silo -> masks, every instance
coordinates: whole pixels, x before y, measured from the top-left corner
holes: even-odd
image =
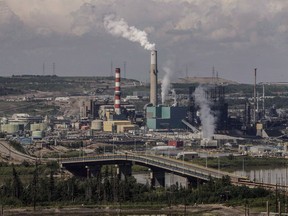
[[[33,131],[37,131],[38,130],[42,131],[46,130],[47,126],[47,124],[43,123],[34,123],[36,124],[31,124],[30,126],[30,130]]]
[[[2,124],[1,130],[2,128],[2,132],[7,132],[5,133],[11,134],[16,133],[19,129],[19,125],[17,124],[4,124],[3,126]]]
[[[99,130],[97,131],[102,130],[103,126],[103,121],[101,120],[93,120],[91,123],[91,129],[94,130]]]
[[[42,139],[43,137],[43,132],[41,131],[32,131],[32,137],[33,141],[35,139]]]

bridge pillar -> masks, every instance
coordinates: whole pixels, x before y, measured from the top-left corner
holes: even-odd
[[[103,166],[99,165],[95,165],[91,166],[85,166],[86,170],[86,177],[88,178],[92,177],[96,177],[99,172],[101,172],[101,167]]]
[[[199,186],[197,185],[203,184],[204,181],[198,178],[194,178],[188,177],[186,179],[186,187],[189,188],[193,188],[191,187],[196,188]]]
[[[126,163],[124,164],[120,164],[116,165],[117,171],[117,176],[122,180],[124,180],[126,176],[131,176],[132,174],[132,163]]]
[[[150,175],[151,183],[151,187],[165,187],[165,171],[158,169],[151,169]]]

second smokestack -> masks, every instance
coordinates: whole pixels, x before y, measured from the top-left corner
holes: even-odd
[[[157,82],[158,84],[157,77],[158,72],[157,67],[157,52],[156,50],[152,50],[151,53],[151,58],[150,75],[150,103],[154,104],[153,105],[153,106],[157,106]]]

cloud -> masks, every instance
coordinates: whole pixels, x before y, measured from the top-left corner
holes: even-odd
[[[87,55],[102,56],[101,46],[105,50],[108,60],[124,58],[128,61],[131,56],[131,62],[135,62],[134,71],[138,71],[140,62],[145,53],[139,47],[133,43],[113,37],[104,29],[103,18],[108,14],[116,14],[118,18],[123,18],[129,25],[148,33],[150,40],[156,43],[159,50],[159,64],[172,54],[177,58],[178,67],[189,64],[194,73],[201,73],[198,71],[206,71],[207,75],[212,65],[223,67],[223,73],[229,78],[246,79],[234,72],[236,64],[244,65],[241,71],[254,68],[256,63],[268,67],[267,62],[271,62],[270,69],[275,64],[276,74],[283,79],[282,75],[288,66],[286,62],[282,62],[283,57],[288,55],[287,47],[288,15],[288,2],[281,0],[257,0],[221,0],[213,1],[193,0],[118,0],[25,0],[25,4],[19,0],[6,0],[0,7],[0,48],[5,47],[6,55],[8,47],[16,53],[21,49],[25,53],[38,53],[41,49],[45,57],[45,50],[51,50],[51,53],[65,55],[65,50],[86,48],[88,41],[97,47],[87,51]],[[116,56],[115,49],[124,49],[128,53],[122,52],[121,57]],[[141,68],[139,74],[143,75],[147,68]],[[266,79],[270,79],[271,75],[265,71]],[[4,58],[15,58],[11,55]],[[75,53],[75,57],[82,59]],[[102,63],[105,60],[98,60]],[[134,52],[132,56],[129,52]]]
[[[80,36],[92,32],[96,34],[103,31],[103,17],[108,13],[116,13],[118,17],[122,17],[129,23],[141,29],[148,29],[154,32],[156,36],[163,37],[170,37],[174,42],[192,39],[186,36],[189,34],[195,38],[209,41],[222,42],[226,40],[233,41],[236,43],[240,43],[244,41],[251,43],[265,42],[273,40],[281,35],[286,34],[288,27],[287,21],[288,16],[286,12],[288,8],[288,3],[281,0],[263,0],[260,5],[258,0],[230,0],[208,1],[204,3],[200,0],[181,0],[176,2],[171,0],[154,0],[140,1],[124,0],[120,3],[115,0],[92,0],[88,1],[78,0],[26,0],[26,4],[20,4],[19,0],[10,0],[5,2],[12,12],[18,16],[19,20],[28,26],[35,29],[35,32],[46,35],[52,31],[60,34]],[[160,6],[164,10],[159,10]]]
[[[6,0],[6,3],[13,12],[18,16],[20,20],[28,26],[34,28],[45,28],[50,29],[59,33],[65,33],[69,32],[72,21],[71,13],[79,8],[83,4],[83,0],[60,0],[62,1],[56,0],[26,0],[24,4],[18,0]]]

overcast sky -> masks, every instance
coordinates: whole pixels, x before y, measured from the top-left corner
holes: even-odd
[[[119,0],[4,0],[0,2],[0,70],[1,76],[5,76],[25,74],[43,74],[43,63],[45,63],[45,74],[53,74],[53,61],[56,65],[56,74],[60,76],[73,76],[77,75],[98,76],[107,76],[111,74],[111,60],[114,67],[123,67],[124,61],[127,61],[127,78],[133,78],[145,81],[149,78],[150,51],[143,49],[140,44],[111,34],[104,28],[104,17],[111,14],[118,19],[122,18],[129,25],[146,32],[150,43],[155,43],[158,51],[158,66],[160,79],[164,76],[163,67],[167,67],[167,61],[174,72],[174,77],[186,77],[186,66],[188,70],[188,76],[212,76],[212,67],[214,66],[220,77],[243,83],[253,83],[254,68],[258,68],[258,82],[265,81],[288,81],[288,1],[283,0]]]

